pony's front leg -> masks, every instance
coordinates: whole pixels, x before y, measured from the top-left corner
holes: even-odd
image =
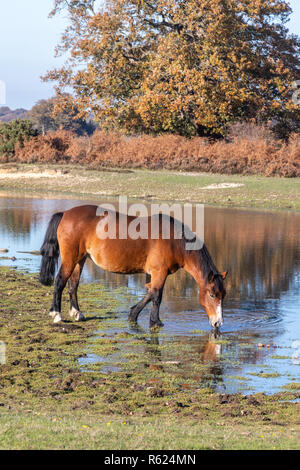
[[[150,290],[151,284],[151,275],[147,274],[146,275],[146,282],[145,286],[147,290],[147,293],[144,298],[130,309],[130,313],[128,319],[132,322],[137,322],[138,317],[140,313],[144,308],[151,300],[152,298]]]
[[[162,327],[163,325],[159,317],[159,311],[162,298],[163,288],[163,287],[159,289],[153,289],[152,294],[152,307],[150,317],[150,328],[156,327]]]
[[[148,292],[142,300],[137,304],[130,308],[129,321],[134,322],[136,322],[140,313],[144,308],[151,300],[152,297],[150,292]]]
[[[65,286],[69,278],[72,273],[74,267],[70,268],[66,268],[66,267],[62,265],[58,273],[55,281],[54,294],[51,308],[49,314],[53,319],[53,323],[58,323],[62,321],[61,310],[61,305],[62,293]]]

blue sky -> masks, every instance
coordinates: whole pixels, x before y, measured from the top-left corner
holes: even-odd
[[[47,70],[60,66],[63,62],[63,58],[54,58],[54,50],[66,25],[66,19],[63,14],[55,18],[48,19],[48,15],[53,5],[53,0],[2,0],[0,7],[0,79],[6,83],[6,105],[13,109],[21,107],[29,109],[40,99],[49,97],[53,95],[53,84],[41,82],[40,78]],[[291,5],[294,11],[290,24],[290,30],[294,33],[300,34],[300,0],[290,0]]]
[[[53,95],[53,84],[41,82],[40,78],[46,71],[63,63],[62,58],[56,60],[54,50],[66,25],[66,20],[63,16],[49,19],[48,15],[53,5],[53,0],[1,0],[0,5],[0,79],[6,83],[6,105],[14,109],[20,107],[30,109],[36,101],[42,98],[47,98]]]

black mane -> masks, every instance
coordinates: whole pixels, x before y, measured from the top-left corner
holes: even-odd
[[[211,273],[215,274],[213,275],[217,275],[219,274],[217,269],[205,244],[203,244],[203,246],[199,251],[199,261],[201,270],[206,281],[208,281],[208,278]]]

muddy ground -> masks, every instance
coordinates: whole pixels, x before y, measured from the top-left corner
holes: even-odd
[[[168,368],[156,362],[155,355],[161,346],[147,340],[143,333],[106,335],[111,319],[118,320],[118,312],[128,307],[128,295],[125,289],[110,291],[100,283],[80,286],[80,297],[87,320],[81,323],[74,323],[67,319],[68,297],[64,296],[63,311],[66,321],[59,325],[52,325],[48,312],[51,301],[52,289],[40,285],[36,275],[21,273],[12,269],[0,267],[0,340],[5,347],[5,363],[0,365],[0,448],[88,448],[117,449],[215,449],[265,448],[270,449],[299,448],[300,427],[299,408],[300,384],[294,384],[292,389],[270,396],[259,394],[247,396],[218,394],[211,387],[200,384],[194,373],[188,379],[176,373],[176,364],[168,364]],[[120,368],[116,371],[105,372],[105,357],[116,351],[120,352],[125,341],[127,346]],[[104,360],[82,366],[79,360],[92,354],[99,356]],[[200,364],[194,364],[195,371],[200,368]]]

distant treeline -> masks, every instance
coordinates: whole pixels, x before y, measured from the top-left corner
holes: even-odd
[[[20,108],[15,110],[11,110],[10,108],[6,106],[2,106],[1,108],[0,106],[0,122],[9,122],[16,119],[24,119],[28,111],[26,109]]]
[[[78,110],[74,107],[61,110],[57,110],[58,102],[57,96],[47,99],[41,99],[29,110],[21,108],[13,110],[6,106],[0,107],[0,123],[8,123],[17,120],[30,120],[34,129],[39,133],[45,134],[59,129],[70,130],[79,135],[90,134],[96,129],[96,125],[91,118],[85,119],[78,117]],[[67,93],[63,96],[67,97]]]

